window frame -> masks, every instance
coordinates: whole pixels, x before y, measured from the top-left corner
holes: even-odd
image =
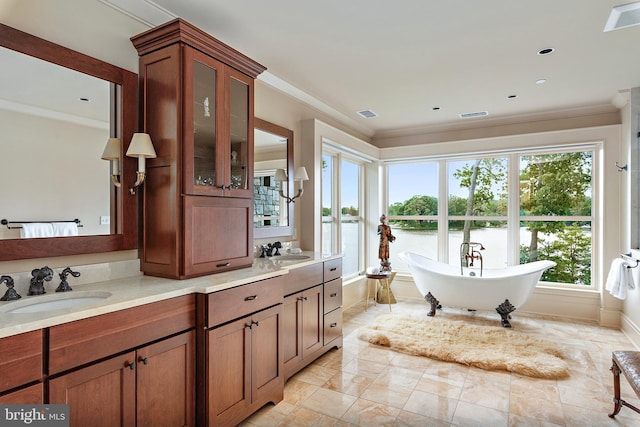
[[[358,232],[361,237],[358,241],[357,271],[343,274],[343,279],[348,280],[362,275],[365,270],[366,248],[365,227],[367,223],[365,190],[367,181],[365,163],[368,161],[340,150],[330,143],[323,143],[321,158],[328,156],[332,158],[331,183],[331,216],[329,221],[325,220],[325,216],[320,213],[322,224],[329,222],[332,224],[331,237],[331,248],[325,248],[324,237],[321,241],[321,253],[345,253],[342,249],[342,222],[343,218],[342,211],[342,162],[347,161],[356,165],[358,169],[358,217],[348,216],[351,220],[355,219],[358,223]],[[321,188],[325,185],[324,179],[322,179]]]
[[[438,220],[438,261],[448,263],[449,245],[449,220],[475,219],[507,221],[507,265],[517,265],[519,261],[520,235],[520,221],[591,221],[591,285],[553,282],[540,282],[539,287],[585,290],[589,291],[596,290],[596,277],[598,277],[601,254],[597,249],[599,245],[602,216],[601,204],[603,187],[602,178],[602,168],[603,142],[591,142],[551,146],[529,147],[452,155],[425,156],[408,161],[404,160],[386,160],[381,163],[381,174],[384,178],[382,187],[384,204],[383,209],[389,220]],[[551,154],[588,151],[592,153],[591,176],[591,215],[551,216],[529,216],[520,214],[520,156]],[[507,158],[507,216],[449,216],[448,177],[447,162],[454,160],[470,160],[493,157]],[[413,163],[424,163],[438,161],[438,215],[420,216],[388,216],[389,201],[389,166]]]

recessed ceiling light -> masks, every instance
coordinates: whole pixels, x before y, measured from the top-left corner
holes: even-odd
[[[635,2],[627,4],[613,7],[604,29],[603,31],[607,32],[640,24],[640,2]]]
[[[356,113],[365,118],[373,118],[379,116],[374,111],[370,110],[362,110],[360,111],[356,111],[358,112]]]
[[[556,50],[553,48],[545,48],[540,50],[536,53],[539,55],[547,55],[552,53]]]
[[[508,94],[507,99],[514,99],[518,97],[519,96],[514,94],[513,95],[509,95]]]
[[[542,84],[546,83],[547,80],[545,79],[539,79],[534,82],[537,84]]]

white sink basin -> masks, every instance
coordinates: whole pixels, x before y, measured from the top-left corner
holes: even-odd
[[[284,254],[286,255],[276,256],[272,257],[271,259],[275,261],[279,261],[277,260],[284,261],[305,260],[310,258],[311,257],[307,255],[297,254]]]
[[[0,307],[0,312],[11,314],[16,314],[33,313],[76,308],[102,301],[111,296],[110,292],[88,291],[80,291],[76,292],[72,291],[67,293],[39,296],[35,296],[24,298],[18,301],[12,302]]]

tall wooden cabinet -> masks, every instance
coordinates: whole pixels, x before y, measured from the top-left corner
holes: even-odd
[[[254,78],[266,68],[181,19],[177,19],[131,38],[140,56],[139,66],[143,131],[149,133],[158,157],[147,161],[147,177],[144,185],[141,269],[147,274],[173,278],[185,278],[214,273],[252,265],[253,195],[253,106]]]

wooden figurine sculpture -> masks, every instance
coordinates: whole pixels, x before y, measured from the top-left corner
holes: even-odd
[[[379,250],[379,255],[381,268],[380,271],[383,272],[387,272],[391,271],[391,266],[389,260],[389,243],[394,241],[395,239],[391,231],[391,227],[387,224],[386,217],[383,213],[380,218],[380,224],[378,227],[377,233],[380,237]]]

